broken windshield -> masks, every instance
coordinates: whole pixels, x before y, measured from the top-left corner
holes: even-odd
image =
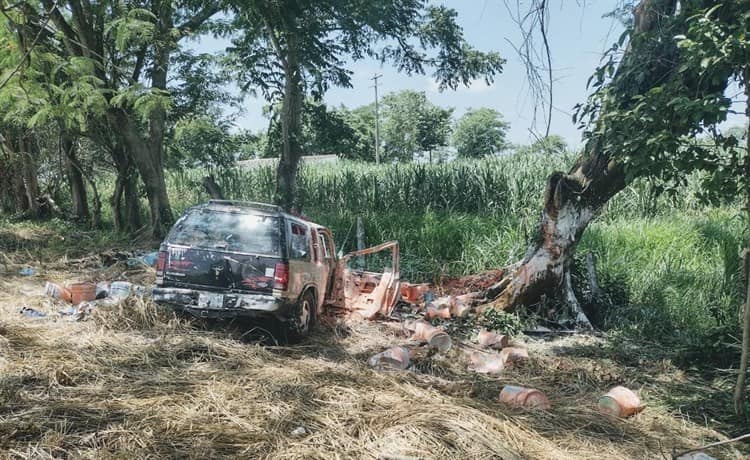
[[[174,230],[169,239],[170,243],[194,247],[232,251],[279,257],[281,256],[280,232],[279,218],[265,215],[236,213],[216,211],[202,210],[192,212],[183,217],[175,226]]]

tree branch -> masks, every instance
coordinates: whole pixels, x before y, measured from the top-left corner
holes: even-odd
[[[221,10],[220,6],[216,5],[212,5],[206,7],[191,18],[177,27],[181,37],[193,31],[198,28],[215,14]]]

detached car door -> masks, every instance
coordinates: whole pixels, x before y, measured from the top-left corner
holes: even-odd
[[[390,241],[377,246],[349,253],[343,256],[338,262],[336,273],[335,293],[336,303],[341,304],[350,314],[360,316],[365,319],[372,319],[379,315],[385,317],[390,316],[400,296],[399,246],[397,241]]]

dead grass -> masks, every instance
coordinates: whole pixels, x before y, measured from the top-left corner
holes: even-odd
[[[264,347],[240,342],[234,330],[206,330],[158,314],[151,303],[134,299],[99,310],[91,321],[69,322],[53,315],[58,306],[42,296],[44,279],[97,279],[100,269],[57,261],[32,278],[18,277],[11,269],[0,276],[0,458],[205,458],[228,457],[263,458],[440,458],[483,459],[506,458],[562,459],[567,458],[611,459],[668,457],[673,447],[687,448],[724,438],[716,429],[727,428],[685,401],[695,398],[710,402],[712,395],[694,379],[647,350],[635,348],[615,352],[603,338],[579,337],[546,342],[527,341],[533,357],[528,365],[495,378],[469,373],[463,351],[455,348],[447,356],[418,359],[414,371],[376,372],[366,367],[366,358],[388,346],[407,342],[395,330],[376,323],[321,328],[311,340],[297,347]],[[644,413],[628,420],[607,419],[595,411],[595,399],[617,383],[639,390],[648,407]],[[540,388],[554,404],[549,413],[508,408],[497,401],[502,385],[511,383]],[[45,318],[33,319],[17,314],[21,304],[49,313]],[[743,455],[732,446],[710,452],[721,458],[739,458]]]

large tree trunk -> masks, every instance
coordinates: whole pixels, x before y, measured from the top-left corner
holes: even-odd
[[[82,172],[79,167],[76,152],[76,144],[70,136],[63,134],[61,138],[61,146],[65,163],[71,196],[71,212],[73,220],[87,221],[90,217],[86,188]]]
[[[108,118],[112,124],[113,129],[121,132],[131,157],[144,183],[150,211],[149,236],[159,238],[165,234],[172,222],[172,213],[168,197],[161,156],[163,138],[147,141],[142,138],[137,125],[123,109],[113,108],[108,111]]]
[[[589,325],[588,321],[578,305],[570,283],[570,271],[574,253],[584,231],[588,225],[597,215],[608,200],[625,187],[626,181],[623,167],[613,159],[612,152],[603,150],[595,140],[589,140],[584,147],[584,153],[568,173],[556,172],[549,177],[546,189],[542,214],[536,237],[528,249],[523,259],[509,270],[504,278],[488,290],[488,297],[495,298],[492,307],[502,309],[510,309],[537,304],[546,298],[563,299],[571,308],[573,317],[578,324]],[[660,51],[665,55],[653,57],[655,65],[644,65],[642,58],[634,54],[629,46],[610,84],[624,88],[623,93],[647,91],[650,85],[657,85],[668,72],[669,68],[678,65],[671,59],[661,59],[673,52],[671,47],[665,44]],[[659,26],[661,18],[674,14],[677,0],[642,0],[634,11],[634,27],[630,38],[642,34],[653,32]],[[636,66],[641,69],[638,82],[634,84],[633,73],[627,71]]]
[[[38,199],[40,195],[38,180],[38,170],[36,160],[36,149],[32,138],[30,134],[25,134],[21,139],[19,145],[19,153],[21,156],[22,172],[22,178],[28,206],[26,213],[29,217],[39,217],[40,213],[39,201]]]
[[[137,173],[122,144],[117,143],[111,147],[111,153],[117,169],[117,175],[114,192],[110,200],[112,206],[115,228],[118,232],[133,233],[141,227],[142,223],[140,213],[139,198],[137,186]]]
[[[741,354],[738,378],[736,383],[733,400],[735,413],[738,415],[744,415],[745,411],[745,397],[746,379],[750,357],[750,242],[748,242],[743,261],[746,287],[746,293],[742,325],[742,343]],[[744,165],[745,171],[745,176],[746,210],[748,217],[748,222],[750,222],[750,156],[746,156]],[[746,116],[750,122],[750,67],[747,67],[744,73],[744,81],[745,93],[747,97],[746,108]],[[746,134],[747,151],[750,152],[750,135]]]
[[[287,55],[285,69],[285,79],[284,98],[282,105],[281,121],[283,145],[277,172],[277,202],[288,211],[300,205],[297,199],[297,176],[299,161],[302,155],[301,138],[301,116],[303,92],[301,77],[301,71],[297,62],[292,43],[286,44],[292,49]]]

